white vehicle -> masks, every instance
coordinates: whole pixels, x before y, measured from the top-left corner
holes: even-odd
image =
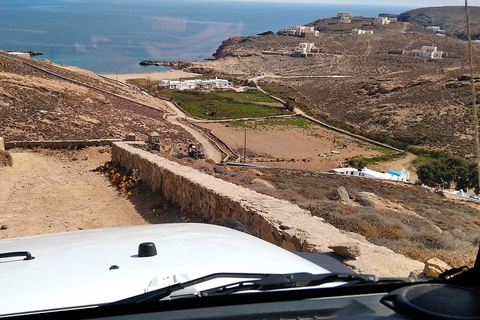
[[[367,318],[371,316],[404,319],[399,313],[418,312],[418,303],[403,299],[405,290],[413,290],[419,286],[426,300],[444,304],[443,292],[455,304],[461,301],[475,301],[480,295],[477,290],[443,284],[420,284],[414,286],[404,279],[379,279],[372,275],[358,275],[329,256],[292,253],[245,233],[219,226],[199,224],[164,224],[83,231],[4,240],[0,241],[0,287],[3,295],[0,301],[0,317],[55,318],[63,319],[120,316],[125,319],[153,319],[157,318],[180,319],[216,319],[308,317],[315,315],[337,317],[341,315]],[[428,309],[441,315],[480,315],[480,298],[466,309]],[[439,286],[425,292],[425,286]],[[385,295],[396,288],[399,292]],[[458,299],[450,295],[454,289]]]

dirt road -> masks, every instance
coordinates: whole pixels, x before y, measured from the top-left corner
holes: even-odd
[[[178,222],[192,221],[190,217],[185,216],[179,209],[170,207],[146,189],[129,197],[122,196],[103,174],[90,171],[109,160],[111,155],[100,148],[88,148],[81,151],[64,154],[48,151],[38,153],[18,149],[11,152],[13,159],[13,167],[0,167],[0,226],[4,226],[8,229],[0,230],[0,238],[11,238],[50,233],[109,227],[136,225],[151,223]],[[153,211],[153,206],[158,208]]]
[[[172,115],[168,115],[166,119],[171,123],[180,126],[194,136],[197,141],[202,144],[203,153],[205,154],[207,159],[213,159],[216,163],[220,163],[222,160],[222,154],[214,144],[199,131],[193,128],[181,120],[183,119],[187,119],[187,115],[183,111],[178,108],[171,102],[165,101],[167,105],[171,110],[173,114]]]

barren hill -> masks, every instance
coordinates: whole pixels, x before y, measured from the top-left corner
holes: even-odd
[[[465,8],[462,6],[446,6],[444,7],[438,7],[422,8],[408,11],[401,14],[398,16],[399,21],[414,23],[423,26],[439,26],[449,34],[453,35],[461,39],[466,40],[467,38]],[[476,39],[480,37],[480,7],[469,7],[469,11],[471,23],[471,31],[472,39]]]
[[[327,19],[318,20],[310,24],[321,30],[320,36],[306,39],[292,36],[270,35],[227,39],[216,52],[217,61],[193,64],[196,69],[203,68],[250,78],[260,71],[267,71],[263,86],[275,94],[292,98],[311,112],[323,118],[338,122],[364,132],[379,134],[418,146],[446,150],[463,156],[473,151],[473,136],[472,109],[465,105],[469,95],[468,78],[460,77],[467,73],[467,43],[454,37],[436,35],[422,27],[411,23],[401,22],[383,26],[373,26],[372,18],[359,18],[350,25],[339,25]],[[313,42],[321,53],[304,58],[261,54],[266,50],[286,48],[291,50],[301,42]],[[411,50],[432,45],[443,51],[443,59],[432,60],[392,53],[400,53],[404,50]],[[374,35],[358,35],[346,34],[355,26],[374,31]],[[480,62],[480,47],[474,45],[475,65]],[[346,76],[344,78],[327,78],[334,75]]]
[[[156,131],[162,134],[164,141],[184,146],[187,140],[193,138],[187,133],[163,120],[164,111],[158,101],[152,101],[150,97],[142,93],[138,89],[103,78],[88,71],[75,68],[56,65],[44,60],[38,61],[19,58],[0,52],[0,131],[6,141],[21,140],[87,139],[106,138],[123,138],[127,132],[135,132],[143,140],[149,132]],[[143,103],[155,106],[155,108],[147,107]]]

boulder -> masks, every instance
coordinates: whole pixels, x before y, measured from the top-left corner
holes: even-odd
[[[328,248],[332,250],[337,254],[346,258],[353,259],[355,259],[361,255],[360,248],[358,244],[359,243],[348,242],[350,243],[342,243],[334,245],[329,246]]]
[[[343,204],[349,204],[351,201],[348,193],[346,189],[342,186],[338,188],[338,193],[340,197],[340,202]]]
[[[0,151],[5,151],[4,139],[1,137],[0,138]]]
[[[258,178],[253,179],[250,183],[251,184],[256,184],[265,186],[269,188],[275,188],[271,183],[265,180]]]
[[[439,275],[448,270],[452,268],[447,264],[441,260],[437,258],[431,258],[425,262],[424,271],[423,271],[425,275],[436,278],[440,277],[439,276]]]

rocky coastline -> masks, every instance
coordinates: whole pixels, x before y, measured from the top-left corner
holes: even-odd
[[[154,65],[157,66],[163,66],[171,68],[177,70],[179,70],[190,67],[192,64],[188,61],[158,61],[144,60],[139,63],[139,65],[146,66]]]

